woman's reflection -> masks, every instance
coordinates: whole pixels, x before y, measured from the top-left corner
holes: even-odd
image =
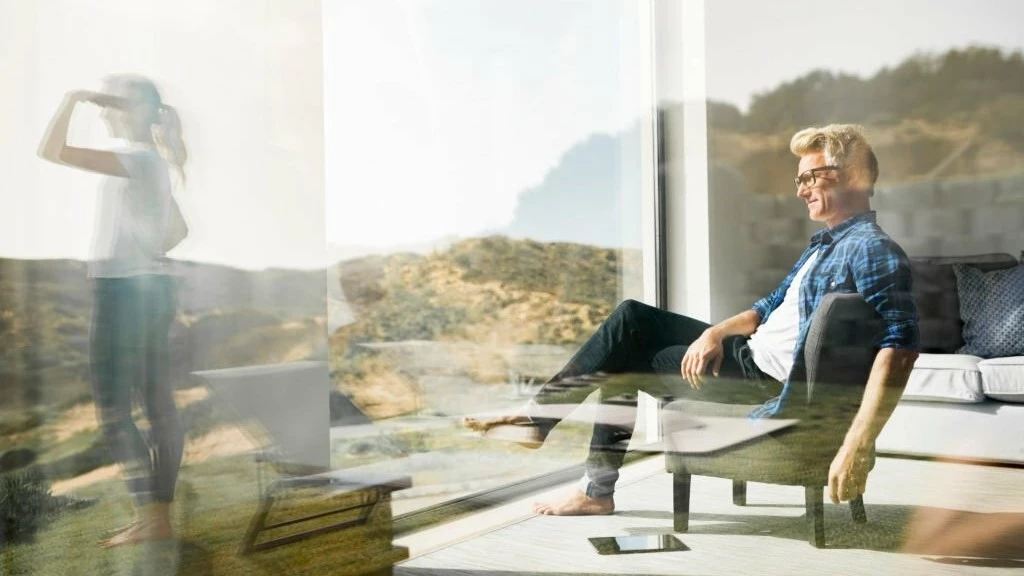
[[[187,228],[172,194],[172,171],[184,183],[183,168],[187,157],[177,112],[163,102],[154,82],[139,76],[122,75],[106,78],[103,94],[81,90],[69,92],[52,120],[38,152],[45,160],[106,175],[101,187],[97,228],[89,272],[94,284],[95,301],[91,327],[90,356],[93,394],[102,431],[115,459],[123,465],[126,481],[136,503],[137,519],[101,542],[107,547],[172,537],[171,506],[183,449],[183,431],[168,376],[168,332],[176,311],[173,284],[165,254],[187,236]],[[67,144],[67,133],[74,109],[83,102],[100,106],[112,135],[127,142],[125,149],[107,150],[75,147]],[[146,436],[141,434],[131,414],[135,397],[141,400],[151,432]]]

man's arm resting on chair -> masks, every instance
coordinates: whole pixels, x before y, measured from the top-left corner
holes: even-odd
[[[705,372],[710,365],[713,374],[717,377],[724,357],[724,350],[722,344],[724,338],[734,335],[749,336],[755,332],[761,322],[761,315],[755,310],[746,310],[706,329],[698,339],[688,345],[688,349],[681,363],[681,375],[693,388],[698,389],[702,386]]]
[[[846,435],[842,446],[830,466],[828,492],[833,503],[853,499],[865,492],[868,472],[868,466],[874,442],[898,403],[918,355],[917,351],[895,348],[882,348],[876,355],[859,409]]]

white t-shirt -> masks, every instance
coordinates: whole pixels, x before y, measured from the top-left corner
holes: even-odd
[[[785,293],[783,301],[756,330],[749,340],[748,345],[752,352],[755,363],[760,370],[779,381],[786,381],[792,368],[794,353],[799,330],[800,313],[799,308],[799,294],[802,281],[816,260],[817,252],[813,252],[799,270]]]
[[[167,163],[152,146],[136,146],[116,153],[129,176],[125,178],[109,176],[101,183],[95,232],[88,272],[92,278],[117,278],[166,273],[163,248],[171,199],[171,183]]]

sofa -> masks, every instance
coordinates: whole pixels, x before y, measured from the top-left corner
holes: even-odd
[[[921,258],[911,258],[915,300],[919,311],[922,350],[900,402],[876,442],[876,451],[882,455],[946,459],[984,464],[1024,465],[1024,351],[1014,356],[987,358],[964,352],[972,331],[961,316],[961,300],[955,265],[969,266],[983,273],[1011,269],[1021,264],[1010,254],[986,254],[973,256]]]

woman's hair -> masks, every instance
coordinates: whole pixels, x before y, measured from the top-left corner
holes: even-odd
[[[801,156],[811,153],[824,153],[826,163],[855,171],[862,185],[872,194],[879,173],[877,159],[860,126],[851,124],[833,124],[822,127],[812,127],[797,132],[791,139],[790,148],[794,155]]]
[[[183,185],[185,181],[184,166],[189,156],[183,139],[180,117],[174,108],[164,103],[155,84],[147,78],[138,75],[120,74],[106,78],[106,82],[118,95],[137,100],[148,105],[151,114],[148,119],[159,153],[178,173]]]

